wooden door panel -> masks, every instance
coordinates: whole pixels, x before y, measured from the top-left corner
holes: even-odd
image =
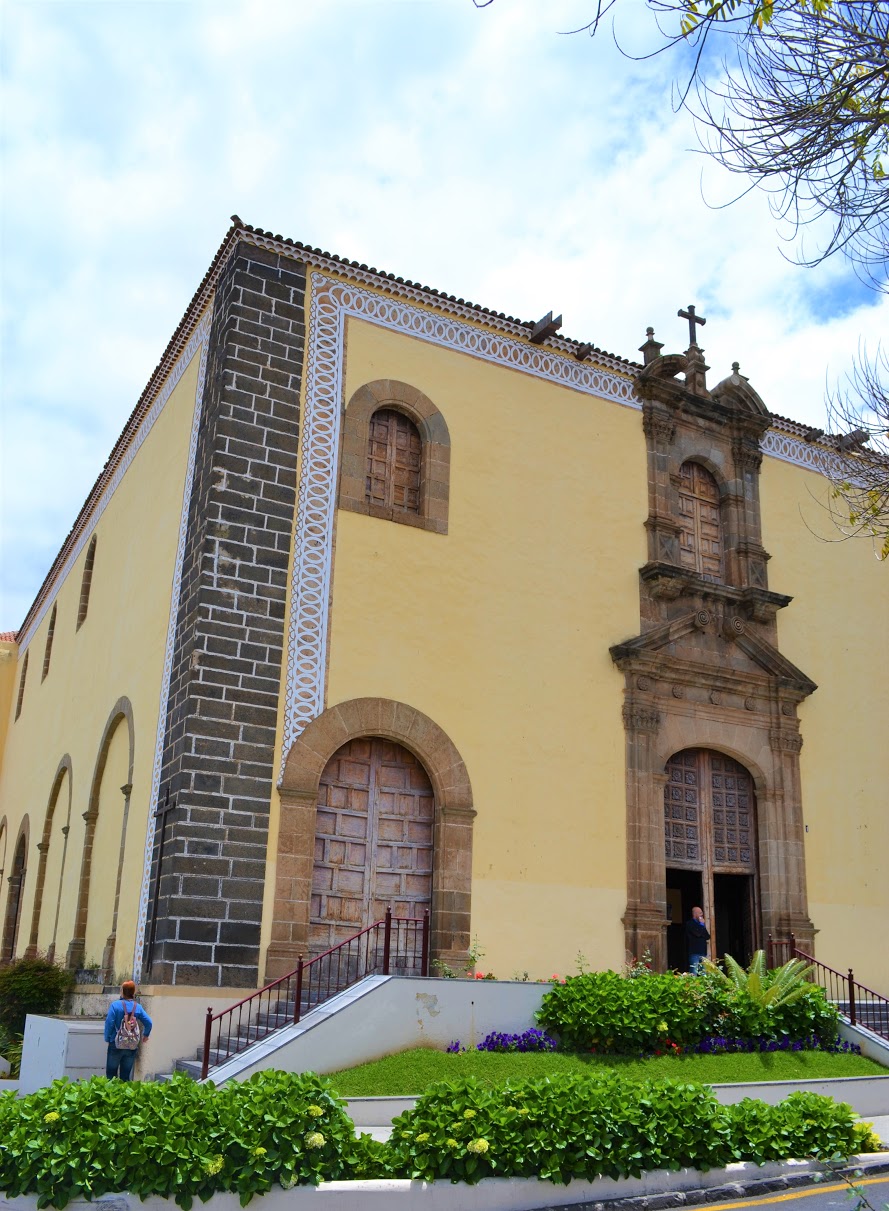
[[[431,784],[421,764],[407,750],[392,741],[362,737],[344,746],[327,764],[319,788],[313,886],[310,919],[310,947],[315,954],[384,915],[390,903],[396,916],[418,916],[431,902],[434,799]]]

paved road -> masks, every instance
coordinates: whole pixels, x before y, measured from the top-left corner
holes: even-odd
[[[771,1208],[774,1204],[776,1211],[853,1211],[860,1201],[844,1182],[817,1183],[804,1189],[777,1194],[767,1194],[736,1201],[714,1204],[714,1211],[729,1211],[742,1208]],[[889,1206],[889,1174],[876,1177],[859,1179],[855,1184],[872,1208],[880,1211]]]

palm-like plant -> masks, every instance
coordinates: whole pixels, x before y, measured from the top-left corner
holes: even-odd
[[[704,959],[704,967],[709,974],[722,980],[739,994],[745,994],[758,1008],[768,1011],[792,1004],[807,994],[811,986],[807,978],[814,967],[801,959],[793,958],[770,973],[767,969],[764,950],[757,950],[746,970],[729,954],[724,955],[725,971],[708,959]]]

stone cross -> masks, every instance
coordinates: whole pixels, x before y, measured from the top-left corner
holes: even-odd
[[[706,318],[695,316],[695,305],[689,305],[687,310],[680,309],[677,313],[679,317],[687,319],[689,323],[689,327],[690,345],[696,345],[696,325],[706,325]]]

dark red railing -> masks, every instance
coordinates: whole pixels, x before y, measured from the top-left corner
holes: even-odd
[[[841,1012],[848,1016],[851,1025],[863,1026],[884,1038],[889,1039],[889,999],[855,980],[852,968],[845,974],[822,963],[797,947],[795,937],[791,934],[789,940],[775,940],[769,934],[767,954],[769,968],[782,965],[792,958],[800,958],[813,967],[812,978],[824,987],[830,1000],[836,1002]]]
[[[302,1015],[366,976],[373,974],[398,974],[427,976],[429,972],[429,912],[422,918],[395,918],[388,907],[385,917],[328,950],[308,960],[300,956],[297,968],[253,993],[228,1009],[214,1015],[208,1006],[205,1024],[201,1079],[206,1079],[210,1067],[220,1064],[282,1027],[299,1022]],[[212,1066],[209,1057],[215,1053]]]

